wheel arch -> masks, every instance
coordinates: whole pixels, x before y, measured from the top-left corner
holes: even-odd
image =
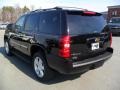
[[[42,45],[37,44],[33,44],[32,46],[31,44],[30,51],[30,55],[32,56],[37,52],[41,51],[44,57],[46,57],[46,54],[47,52],[44,46]]]

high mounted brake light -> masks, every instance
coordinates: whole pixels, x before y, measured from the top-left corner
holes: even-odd
[[[59,49],[60,47],[59,52],[59,56],[65,58],[70,58],[71,55],[70,50],[70,36],[66,35],[68,36],[62,36],[59,43],[60,45],[60,46]]]
[[[84,14],[87,15],[95,15],[96,13],[97,12],[88,11],[84,11]]]

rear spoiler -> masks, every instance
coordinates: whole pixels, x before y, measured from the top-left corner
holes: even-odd
[[[101,16],[103,14],[91,11],[67,11],[67,14],[73,15],[77,15],[88,16]]]

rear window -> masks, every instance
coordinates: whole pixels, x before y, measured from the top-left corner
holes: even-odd
[[[73,35],[76,34],[87,34],[96,33],[100,33],[103,29],[105,27],[106,23],[103,17],[104,16],[98,15],[100,16],[92,16],[94,15],[89,16],[85,15],[86,16],[79,15],[75,15],[71,14],[73,15],[67,15],[67,20],[68,30],[69,34]]]

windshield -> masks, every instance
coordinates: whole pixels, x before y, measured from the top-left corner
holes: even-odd
[[[120,18],[113,18],[111,21],[111,23],[120,23]]]
[[[69,32],[69,34],[85,34],[98,33],[102,31],[106,24],[106,23],[102,16],[88,16],[74,15],[67,15],[67,21]]]

